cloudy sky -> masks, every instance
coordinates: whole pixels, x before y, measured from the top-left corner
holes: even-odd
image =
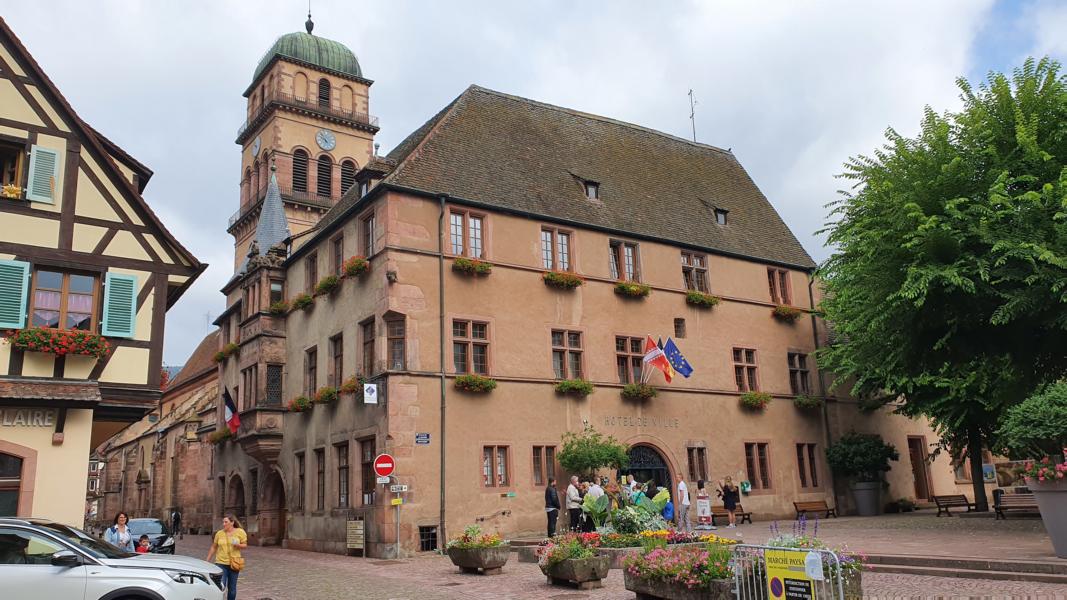
[[[841,183],[834,178],[848,157],[877,147],[887,126],[913,134],[925,104],[939,111],[959,106],[955,78],[983,79],[989,70],[1010,70],[1029,55],[1067,58],[1067,2],[988,0],[865,2],[845,1],[674,1],[390,1],[314,0],[315,33],[345,43],[356,53],[371,87],[371,112],[380,117],[383,153],[472,84],[632,122],[685,137],[691,136],[687,92],[691,87],[697,100],[696,128],[699,141],[732,149],[816,261],[829,253],[816,234]],[[237,208],[240,156],[233,137],[245,114],[244,90],[260,57],[280,34],[303,29],[307,0],[204,0],[184,2],[43,0],[5,4],[2,15],[83,118],[156,171],[145,197],[173,233],[210,268],[168,314],[164,363],[181,364],[225,304],[219,289],[232,273],[232,239],[225,231],[227,217]]]

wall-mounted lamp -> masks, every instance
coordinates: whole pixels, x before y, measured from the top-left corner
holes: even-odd
[[[392,284],[398,282],[398,275],[397,271],[393,270],[388,270],[386,273],[388,283]]]

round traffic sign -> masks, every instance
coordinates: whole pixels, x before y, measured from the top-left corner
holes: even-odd
[[[383,453],[374,458],[373,467],[377,476],[382,477],[386,477],[392,474],[395,468],[395,462],[393,458],[390,454]]]

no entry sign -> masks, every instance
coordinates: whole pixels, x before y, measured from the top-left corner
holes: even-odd
[[[395,468],[395,463],[393,457],[389,454],[384,453],[379,455],[374,459],[373,466],[375,473],[380,477],[387,477],[393,473]]]

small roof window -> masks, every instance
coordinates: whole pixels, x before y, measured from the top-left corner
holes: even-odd
[[[716,223],[719,225],[726,225],[728,212],[726,209],[719,208],[715,208],[714,211]]]
[[[585,180],[583,184],[586,196],[589,199],[599,199],[599,183],[597,182]]]

